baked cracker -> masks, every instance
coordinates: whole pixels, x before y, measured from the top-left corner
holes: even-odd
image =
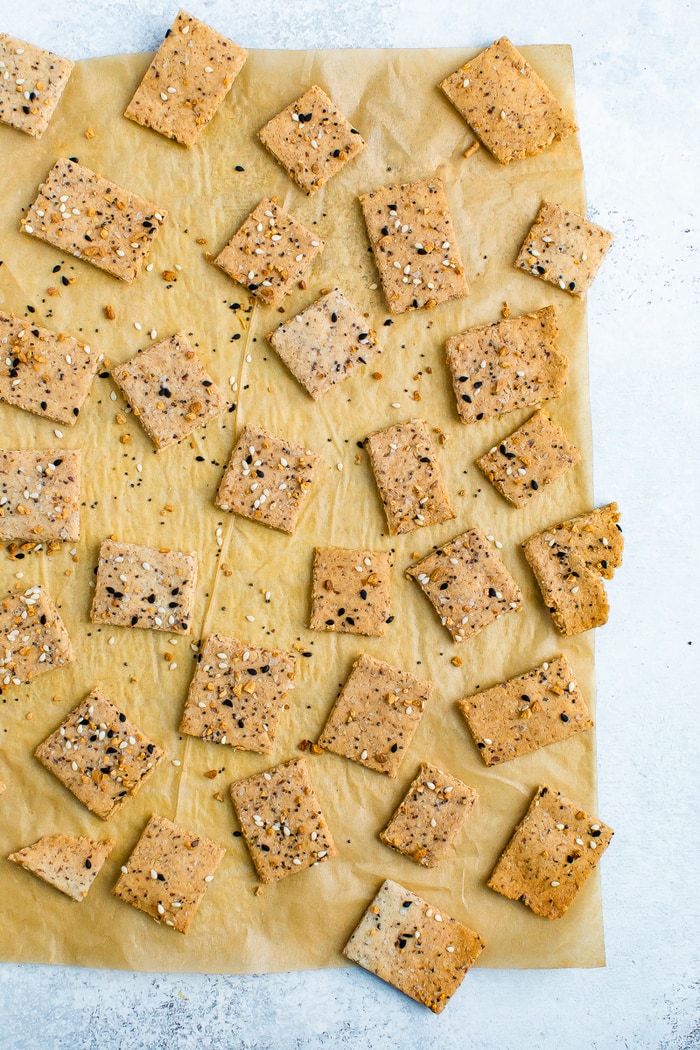
[[[39,139],[47,128],[69,79],[74,63],[37,46],[23,41],[4,33],[0,33],[0,121]]]
[[[580,298],[585,295],[614,239],[610,232],[575,213],[567,210],[558,204],[543,202],[531,228],[526,237],[515,262],[515,267],[522,269]]]
[[[434,868],[446,857],[453,842],[478,798],[477,792],[452,775],[424,761],[404,798],[385,829],[380,834],[381,841],[426,867]]]
[[[57,541],[78,541],[80,533],[80,478],[81,450],[58,449],[37,451],[25,449],[21,450],[0,450],[0,540],[12,540],[40,542]]]
[[[116,843],[112,840],[94,840],[84,837],[61,834],[55,834],[41,837],[37,842],[9,855],[8,859],[28,871],[74,900],[80,902],[85,899],[104,863]]]
[[[314,552],[310,625],[315,630],[352,633],[380,637],[394,618],[391,614],[391,558],[388,552],[332,548],[316,548]]]
[[[71,642],[64,624],[48,593],[40,586],[33,586],[23,592],[6,597],[0,604],[0,692],[12,685],[18,685],[30,681],[37,676],[74,661],[75,657]]]

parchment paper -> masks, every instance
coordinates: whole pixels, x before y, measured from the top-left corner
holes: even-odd
[[[39,322],[87,340],[116,365],[150,342],[183,328],[191,333],[204,363],[238,406],[179,446],[157,453],[132,415],[123,426],[114,421],[125,405],[110,378],[97,378],[78,424],[56,439],[54,424],[0,404],[2,446],[84,449],[82,533],[74,562],[69,544],[53,555],[31,553],[18,562],[0,554],[0,592],[42,582],[59,605],[78,653],[76,663],[3,695],[0,705],[0,777],[9,787],[0,800],[0,856],[53,831],[115,837],[117,845],[85,902],[77,905],[6,861],[0,861],[0,950],[4,959],[151,970],[258,972],[343,965],[340,950],[383,878],[391,876],[480,932],[488,943],[479,964],[492,967],[592,966],[604,963],[599,879],[593,876],[564,920],[548,921],[487,889],[485,881],[538,783],[547,782],[595,812],[595,751],[592,731],[489,771],[483,766],[454,701],[531,667],[561,650],[569,657],[591,708],[594,704],[593,634],[566,641],[557,636],[517,544],[532,532],[592,507],[590,422],[584,304],[512,268],[512,261],[543,197],[582,212],[585,206],[581,156],[576,136],[537,157],[502,168],[483,149],[466,161],[461,154],[473,136],[435,85],[476,52],[465,50],[253,52],[221,110],[197,147],[190,152],[121,117],[151,56],[137,55],[79,62],[52,125],[40,143],[0,126],[2,166],[0,305],[22,317],[31,305]],[[99,542],[111,533],[121,539],[199,552],[200,572],[193,641],[216,631],[288,649],[300,642],[297,681],[270,758],[178,736],[177,727],[195,659],[189,640],[141,630],[97,628],[89,623],[90,588]],[[339,849],[339,858],[256,892],[256,877],[227,796],[231,781],[299,754],[299,742],[316,738],[352,662],[363,650],[434,680],[436,690],[396,781],[330,754],[308,756],[312,776]],[[474,467],[474,459],[527,418],[527,410],[468,427],[458,421],[444,361],[444,340],[467,326],[499,320],[504,299],[514,315],[555,302],[561,329],[560,345],[571,361],[570,385],[550,410],[583,454],[582,463],[521,511],[506,504]],[[153,269],[128,286],[18,232],[19,217],[55,160],[68,155],[167,209],[169,217],[152,253]],[[443,177],[472,293],[468,299],[396,318],[390,327],[356,194],[436,174]],[[88,812],[33,757],[33,749],[92,687],[98,686],[169,754],[143,790],[107,825]],[[111,897],[110,889],[152,811],[224,843],[228,852],[186,938]],[[501,555],[525,594],[524,607],[460,646],[454,645],[422,593],[402,575],[411,560],[474,524],[503,542]],[[217,511],[212,501],[239,426],[253,420],[316,450],[323,460],[295,537]],[[327,247],[281,313],[255,305],[246,329],[230,304],[248,305],[248,295],[208,262],[264,195],[271,195],[323,236]],[[368,314],[384,348],[376,362],[314,404],[265,343],[265,334],[336,284]],[[457,520],[390,540],[366,455],[356,444],[377,428],[420,415],[448,439],[438,449]],[[306,629],[313,544],[390,549],[394,558],[393,623],[382,640],[316,633]],[[323,87],[366,138],[370,147],[309,200],[254,138],[259,127],[314,82]],[[481,797],[447,860],[431,872],[382,845],[377,837],[424,758],[463,778]],[[571,113],[575,109],[570,48],[532,47],[523,50]],[[176,282],[168,289],[160,272],[178,267]]]

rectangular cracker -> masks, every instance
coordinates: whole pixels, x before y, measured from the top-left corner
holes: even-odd
[[[465,424],[493,417],[520,408],[537,405],[560,394],[567,383],[568,361],[557,346],[558,329],[555,307],[549,306],[532,313],[473,328],[450,338],[446,345],[447,358],[459,416]]]
[[[314,548],[310,627],[316,630],[352,633],[370,636],[382,636],[394,618],[391,612],[391,558],[389,552],[330,548]]]
[[[203,22],[180,10],[159,48],[125,111],[124,116],[188,147],[195,145],[204,129],[209,125],[246,61],[247,51]]]
[[[429,763],[423,762],[407,793],[385,829],[380,832],[381,841],[426,867],[434,868],[446,857],[453,842],[478,798],[477,792],[452,775]]]
[[[108,539],[101,544],[91,614],[92,622],[186,634],[190,632],[196,585],[198,560],[196,554],[155,548]]]
[[[227,464],[215,501],[220,508],[242,516],[291,535],[295,531],[302,508],[313,480],[319,457],[310,450],[272,434],[255,424],[248,424],[243,430]]]
[[[340,290],[336,288],[266,336],[268,340],[292,374],[314,399],[318,399],[336,384],[347,378],[359,364],[365,364],[374,357],[379,348],[376,334],[369,325],[363,314],[350,303]]]
[[[120,876],[112,891],[113,895],[148,915],[156,921],[186,934],[218,867],[226,852],[219,844],[201,835],[182,828],[164,817],[154,814],[149,820],[131,855],[122,867]]]
[[[468,296],[469,290],[442,181],[438,177],[408,185],[383,187],[360,196],[361,203],[372,249],[390,311],[397,314]]]
[[[458,705],[467,723],[480,755],[486,766],[491,766],[517,758],[591,728],[594,724],[566,656],[559,655],[525,673],[459,701]]]
[[[122,188],[86,167],[71,160],[59,159],[49,173],[35,200],[21,220],[20,230],[78,258],[86,261],[126,282],[131,282],[138,275],[155,238],[167,215],[165,211],[138,195]]]
[[[179,732],[242,750],[269,754],[272,749],[281,713],[285,707],[289,692],[294,688],[295,659],[291,653],[277,650],[270,650],[215,634],[204,643],[188,692]]]
[[[476,528],[467,531],[439,548],[406,570],[406,575],[417,582],[433,605],[443,624],[458,643],[478,633],[506,613],[519,610],[522,604],[522,596],[520,590],[485,536]]]
[[[37,676],[74,661],[75,656],[69,636],[57,609],[46,591],[40,586],[34,586],[21,593],[8,596],[0,604],[0,692],[12,685],[18,685],[30,681]]]
[[[22,450],[0,450],[0,540],[20,540],[37,542],[78,540],[80,532],[80,478],[81,450],[58,449],[37,451],[26,449]]]
[[[109,820],[133,796],[137,793],[165,756],[166,752],[151,740],[122,712],[115,707],[99,689],[95,689],[73,709],[61,725],[35,749],[35,757],[86,807],[104,820]]]
[[[290,214],[279,207],[274,200],[263,199],[248,217],[213,262],[226,272],[233,280],[242,285],[264,303],[271,306],[279,306],[324,247],[324,242]]]
[[[585,295],[614,239],[613,235],[602,227],[559,205],[544,201],[541,206],[532,226],[523,243],[514,265],[523,270],[580,298]]]
[[[485,946],[483,939],[468,927],[394,881],[386,879],[343,949],[345,956],[416,1001],[428,1007],[436,1014],[442,1012]]]
[[[572,904],[578,892],[599,862],[613,835],[612,829],[587,813],[577,804],[563,797],[559,791],[541,785],[534,796],[527,812],[498,861],[487,883],[490,888],[513,900],[520,900],[536,914],[552,919],[561,918]]]
[[[74,63],[51,52],[13,37],[5,33],[0,33],[0,121],[39,139],[47,128],[69,79]]]
[[[435,453],[435,449],[425,420],[414,419],[371,434],[366,440],[366,446],[387,519],[390,535],[404,534],[418,528],[448,521],[455,517]]]
[[[337,855],[337,850],[323,814],[308,771],[306,760],[302,757],[233,783],[231,787],[231,798],[254,865],[262,882],[271,883],[302,871]]]
[[[419,679],[410,673],[363,653],[354,663],[349,676],[329,715],[318,742],[320,747],[394,778],[410,745],[433,689],[433,683]]]
[[[113,840],[92,840],[86,837],[54,834],[43,837],[36,842],[9,855],[8,859],[36,876],[77,902],[84,900],[101,870],[107,857],[116,844]]]
[[[443,81],[440,86],[452,103],[485,146],[500,163],[507,164],[515,160],[535,155],[578,130],[577,125],[563,108],[550,89],[508,39],[503,36]]]

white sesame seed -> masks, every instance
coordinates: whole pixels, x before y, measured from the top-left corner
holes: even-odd
[[[158,874],[156,870],[155,869],[151,869],[150,874],[151,879],[156,880],[158,879]]]
[[[368,755],[368,751],[364,748],[360,755],[360,757],[361,761],[365,761],[367,759]]]
[[[553,887],[558,887],[560,884],[561,883],[557,880],[551,880],[550,885]]]

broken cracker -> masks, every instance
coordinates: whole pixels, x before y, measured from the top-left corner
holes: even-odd
[[[61,834],[53,834],[41,838],[31,845],[9,855],[8,859],[36,876],[77,902],[84,900],[115,844],[113,840],[92,840],[86,837]]]
[[[0,450],[0,540],[15,540],[31,542],[66,541],[78,541],[80,532],[80,478],[81,450],[58,449],[37,451],[25,449],[21,450]]]
[[[10,686],[28,682],[37,676],[74,661],[75,655],[65,626],[55,606],[46,591],[40,586],[34,586],[23,592],[6,597],[0,605],[0,692]]]
[[[514,265],[519,268],[580,298],[585,295],[614,239],[610,232],[575,213],[567,210],[558,204],[543,202],[531,228],[523,243]]]
[[[74,63],[49,51],[0,32],[0,121],[39,139],[48,127],[73,69]]]
[[[388,552],[332,548],[314,548],[310,627],[316,630],[353,633],[371,636],[381,636],[394,618],[391,614],[391,558]]]
[[[428,763],[423,762],[407,793],[385,829],[379,833],[381,841],[426,867],[434,868],[446,857],[453,842],[478,798],[477,792],[452,775]]]

